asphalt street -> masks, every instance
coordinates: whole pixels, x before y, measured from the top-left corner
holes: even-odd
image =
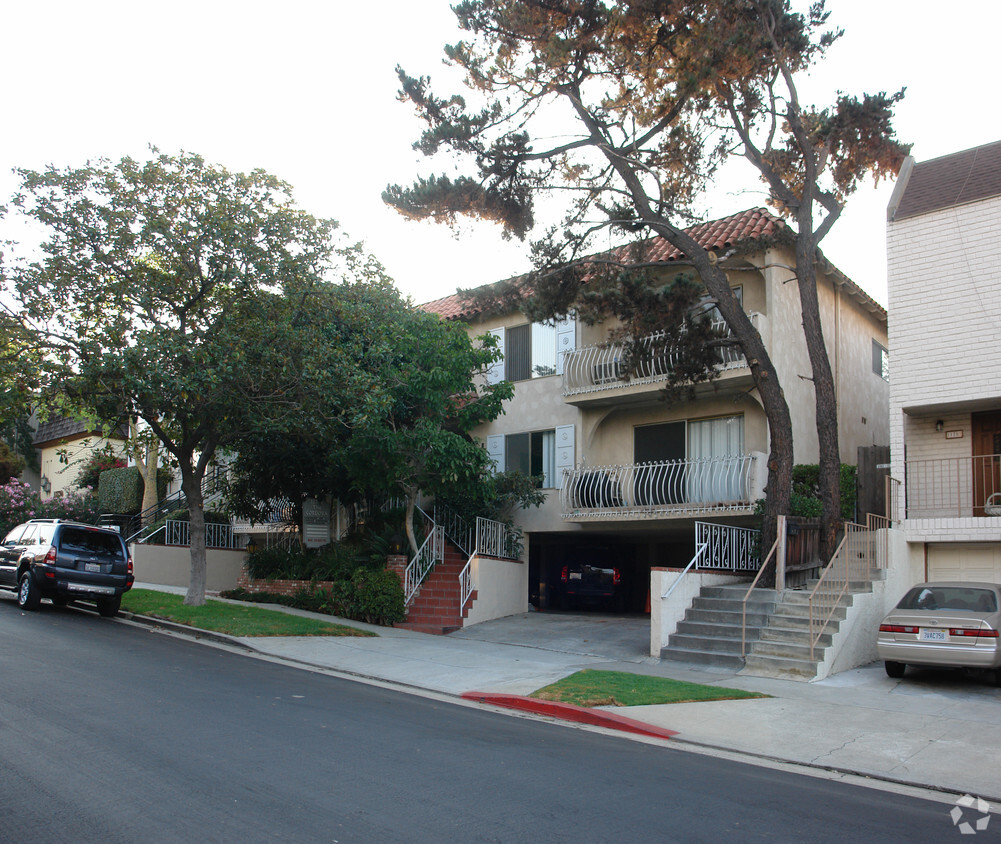
[[[671,749],[667,743],[638,742],[573,727],[498,714],[490,710],[382,688],[272,663],[44,604],[38,613],[22,613],[10,599],[0,601],[0,841],[27,841],[340,841],[815,841],[940,841],[960,838],[945,804]]]

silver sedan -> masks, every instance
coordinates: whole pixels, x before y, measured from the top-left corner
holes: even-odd
[[[881,623],[877,641],[877,652],[891,678],[903,677],[907,665],[986,669],[992,671],[994,682],[1001,686],[1001,648],[999,644],[999,627],[1001,623],[1001,588],[998,584],[981,582],[933,582],[919,584],[908,591],[895,608]]]

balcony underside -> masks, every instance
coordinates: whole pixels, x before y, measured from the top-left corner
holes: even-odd
[[[721,515],[742,516],[753,515],[755,505],[751,502],[711,502],[668,505],[654,505],[613,508],[582,508],[563,513],[562,517],[565,521],[582,523],[607,522],[637,522],[670,519],[688,519]]]
[[[667,380],[666,376],[653,379],[620,380],[604,384],[598,384],[585,390],[571,394],[563,394],[565,403],[577,407],[621,406],[659,401]],[[696,399],[731,391],[746,392],[754,386],[750,371],[745,366],[722,372],[718,378],[711,382],[695,385],[694,392]]]

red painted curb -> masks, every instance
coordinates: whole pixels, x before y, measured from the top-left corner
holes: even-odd
[[[463,699],[486,703],[566,720],[654,737],[668,739],[678,734],[677,731],[659,727],[603,710],[590,709],[571,704],[542,700],[518,695],[471,691],[460,695]]]

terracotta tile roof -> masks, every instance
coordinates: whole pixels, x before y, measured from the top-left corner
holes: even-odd
[[[913,165],[892,218],[895,221],[996,196],[1001,196],[1001,141],[999,141]]]
[[[763,208],[757,208],[744,211],[722,219],[693,226],[685,230],[702,246],[709,250],[721,250],[730,248],[740,242],[753,241],[766,242],[781,232],[791,232],[786,223]],[[437,314],[445,319],[467,319],[477,315],[480,309],[457,293],[420,305],[423,310]],[[658,237],[651,241],[645,260],[669,263],[684,258],[684,254],[666,240]]]

